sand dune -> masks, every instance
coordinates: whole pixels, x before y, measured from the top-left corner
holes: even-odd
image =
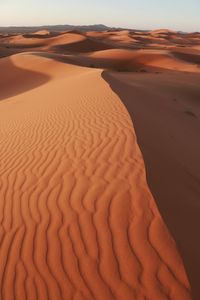
[[[2,61],[1,65],[6,63],[19,80],[24,80],[27,75],[35,81],[35,72],[48,76],[48,81],[40,83],[0,103],[1,142],[0,153],[1,157],[0,198],[1,241],[0,256],[1,299],[103,299],[191,299],[190,290],[181,259],[177,251],[176,246],[159,213],[147,184],[143,159],[137,143],[135,133],[128,113],[116,94],[112,92],[109,86],[101,77],[102,70],[86,68],[66,64],[53,60],[28,54],[21,54]]]
[[[120,71],[137,72],[151,72],[176,71],[198,73],[200,72],[200,69],[198,65],[200,55],[185,54],[181,52],[175,51],[146,50],[139,50],[113,49],[109,49],[107,50],[103,50],[95,51],[85,54],[76,55],[72,54],[66,55],[61,55],[45,53],[38,53],[38,55],[55,58],[56,59],[63,62],[76,64],[82,66]]]
[[[50,31],[46,30],[40,30],[33,33],[33,34],[37,35],[46,36],[51,34]]]
[[[22,48],[27,46],[28,45],[34,47],[38,47],[43,48],[44,46],[48,46],[71,43],[77,42],[85,39],[84,35],[78,34],[68,33],[56,34],[52,34],[48,32],[43,32],[43,34],[37,32],[32,34],[18,35],[8,37],[4,39],[4,43],[9,44],[14,47],[18,46],[19,47],[21,46]]]
[[[47,30],[42,30],[26,34],[4,35],[0,37],[0,47],[17,49],[21,48],[21,51],[27,51],[27,48],[40,50],[41,51],[62,52],[87,52],[118,48],[139,49],[156,49],[160,50],[167,49],[171,47],[198,47],[200,44],[200,35],[196,33],[188,34],[179,33],[167,30],[158,30],[147,32],[139,32],[132,30],[103,31],[101,32],[88,32],[84,33],[76,31],[60,32],[51,32]]]
[[[196,46],[191,47],[196,50],[200,51],[200,45],[198,45]]]
[[[53,33],[49,33],[43,32],[38,34],[37,32],[32,34],[18,35],[4,38],[1,44],[9,48],[22,48],[20,49],[25,50],[28,48],[29,51],[33,49],[38,49],[36,50],[59,52],[57,53],[63,52],[62,53],[71,51],[72,52],[87,52],[107,49],[111,47],[104,43],[85,36],[84,34],[80,33],[67,32],[61,34]]]
[[[189,51],[175,51],[174,50],[173,55],[176,57],[190,63],[195,64],[197,65],[197,69],[199,69],[200,61],[200,53],[196,52],[195,54],[194,48],[191,52],[191,50]]]
[[[177,55],[178,59],[172,56],[170,52],[166,51],[162,51],[142,50],[137,51],[125,50],[109,50],[102,52],[98,51],[90,56],[98,59],[99,62],[103,58],[107,62],[118,62],[124,66],[131,70],[138,69],[145,67],[153,67],[161,69],[165,69],[181,71],[196,72],[200,72],[200,70],[196,64],[197,62],[194,60],[189,62],[193,63],[188,63],[180,59],[183,57],[181,55]],[[101,65],[105,68],[107,66]],[[127,66],[124,64],[127,63]]]
[[[56,36],[51,38],[46,41],[45,49],[51,49],[52,46],[68,45],[80,42],[85,40],[87,38],[83,35],[78,33],[71,33],[66,32],[68,33],[64,33],[61,35]]]
[[[0,100],[5,100],[5,99],[30,90],[38,86],[47,82],[50,78],[49,76],[44,74],[40,72],[35,72],[32,70],[28,70],[17,68],[14,63],[13,63],[11,58],[5,58],[0,60],[0,71],[1,69],[0,77]],[[29,59],[29,64],[31,63]]]
[[[177,33],[177,32],[172,30],[166,29],[158,29],[150,31],[150,34],[153,35],[176,35]]]
[[[199,258],[200,244],[197,238],[200,225],[199,216],[199,196],[200,192],[199,185],[200,180],[199,173],[199,162],[200,143],[198,138],[200,130],[200,110],[199,101],[200,97],[199,80],[199,74],[172,73],[168,74],[134,74],[110,73],[106,72],[103,76],[113,90],[122,100],[129,112],[132,118],[138,139],[144,158],[147,171],[147,178],[160,210],[176,241],[183,256],[186,267],[193,290],[193,299],[199,299],[199,278],[200,274],[199,267],[200,262]]]
[[[131,30],[111,30],[99,32],[86,32],[72,31],[62,32],[38,31],[25,34],[0,34],[0,57],[6,57],[0,59],[0,157],[0,299],[5,300],[62,300],[110,300],[176,300],[199,299],[199,256],[200,246],[197,240],[199,225],[199,147],[200,91],[199,86],[200,58],[200,35],[196,33],[181,33],[162,29],[148,32]]]

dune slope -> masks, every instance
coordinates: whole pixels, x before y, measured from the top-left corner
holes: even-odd
[[[200,226],[199,216],[200,212],[199,202],[200,188],[199,164],[200,142],[199,138],[200,126],[200,105],[199,101],[200,97],[199,78],[199,74],[186,74],[178,72],[173,73],[149,74],[124,74],[104,72],[103,77],[109,84],[112,89],[120,98],[128,110],[133,121],[139,144],[141,148],[147,171],[148,182],[161,212],[175,239],[182,254],[190,281],[194,299],[200,299],[199,279],[200,275],[199,264],[200,243],[197,238]]]
[[[190,289],[181,259],[177,251],[176,246],[161,217],[147,185],[143,159],[137,143],[131,120],[125,108],[101,76],[101,70],[78,67],[27,54],[12,56],[11,60],[16,68],[42,73],[49,76],[51,80],[30,90],[26,91],[0,102],[0,154],[1,158],[0,171],[0,280],[1,284],[0,295],[1,300],[46,299],[56,300],[111,299],[127,300],[140,299],[165,299],[182,300],[191,299]]]
[[[78,55],[73,53],[68,54],[43,52],[39,52],[35,53],[39,56],[48,58],[52,58],[58,61],[66,63],[71,64],[93,68],[97,68],[121,72],[158,73],[163,72],[167,73],[176,72],[200,73],[200,69],[196,61],[190,61],[186,54],[188,61],[185,58],[184,54],[180,52],[180,59],[176,52],[168,51],[137,50],[115,49],[110,49],[108,50],[102,50],[86,53],[79,53]],[[196,55],[196,59],[200,56]]]
[[[0,100],[5,100],[5,99],[30,90],[34,88],[47,82],[50,78],[51,77],[47,75],[49,74],[44,74],[40,72],[35,72],[32,70],[26,70],[22,68],[18,68],[15,66],[10,58],[2,58],[0,61],[0,67],[1,71],[0,76]]]

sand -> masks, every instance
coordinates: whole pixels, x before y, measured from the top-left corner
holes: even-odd
[[[196,43],[182,50],[171,41],[171,49],[162,49],[163,45],[158,44],[158,49],[148,47],[140,49],[130,48],[141,41],[141,36],[175,35],[183,40],[187,38],[176,33],[161,30],[153,33],[142,33],[125,31],[94,33],[65,32],[61,33],[35,32],[31,36],[18,35],[0,38],[0,45],[8,57],[0,59],[0,154],[1,158],[0,173],[0,300],[45,299],[56,300],[87,299],[150,300],[159,299],[186,300],[199,298],[198,277],[199,245],[196,241],[199,209],[197,199],[199,195],[198,155],[200,148],[197,138],[199,130],[199,83],[198,50]],[[8,45],[13,50],[21,53],[10,56]],[[119,43],[125,45],[123,49],[118,48]]]
[[[199,197],[200,191],[199,184],[200,180],[199,171],[199,164],[200,142],[198,137],[200,130],[200,110],[199,101],[200,97],[199,80],[199,74],[187,74],[178,72],[167,74],[120,74],[104,72],[103,77],[109,84],[113,90],[120,98],[125,105],[129,112],[133,121],[140,147],[143,154],[147,171],[147,179],[160,210],[176,241],[182,254],[193,290],[193,296],[195,300],[199,298],[199,279],[200,274],[199,267],[200,260],[199,256],[200,244],[197,238],[200,225],[199,216]]]

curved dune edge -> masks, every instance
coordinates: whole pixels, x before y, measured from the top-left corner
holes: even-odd
[[[189,61],[188,62],[185,58],[181,60],[182,56],[177,56],[177,57],[172,54],[174,53],[169,51],[151,50],[144,50],[146,49],[131,51],[133,50],[115,49],[110,50],[98,51],[91,54],[90,57],[96,59],[105,64],[108,64],[114,62],[123,63],[123,66],[126,62],[128,64],[125,66],[131,70],[137,69],[137,67],[157,68],[159,69],[176,71],[195,72],[200,72],[199,68],[193,60]]]
[[[35,88],[48,82],[51,78],[49,73],[45,74],[39,70],[36,69],[35,71],[31,68],[26,69],[24,64],[22,64],[22,68],[15,63],[16,58],[20,56],[20,61],[23,61],[22,55],[18,56],[19,55],[15,55],[7,58],[2,58],[0,61],[0,101],[7,99]],[[31,60],[29,57],[29,65],[31,64]],[[34,59],[33,64],[34,66]]]
[[[163,55],[166,50],[170,50],[173,48],[180,48],[184,51],[192,50],[199,51],[200,39],[200,35],[197,33],[188,33],[188,34],[166,30],[164,29],[146,32],[130,30],[112,30],[97,32],[80,32],[76,30],[62,31],[54,31],[52,27],[52,31],[44,30],[27,33],[15,33],[15,34],[3,32],[0,36],[0,57],[10,56],[15,53],[24,52],[31,50],[43,51],[59,53],[80,53],[110,49],[130,49],[134,50],[141,49],[156,50],[163,51]]]
[[[145,166],[136,139],[131,120],[125,108],[101,77],[101,70],[75,67],[32,55],[17,55],[12,59],[17,67],[25,65],[29,69],[55,75],[48,83],[26,92],[0,104],[0,153],[1,157],[0,174],[0,260],[0,280],[1,284],[0,299],[50,299],[54,300],[67,299],[131,299],[191,299],[189,284],[179,255],[174,242],[161,218],[146,182]],[[45,63],[49,63],[50,69],[44,69]]]
[[[22,35],[23,34],[18,35],[5,37],[4,42],[13,45],[13,47],[16,45],[21,46],[22,48],[29,45],[31,47],[37,47],[39,46],[49,48],[54,45],[67,44],[68,44],[85,40],[87,38],[83,35],[78,33],[77,34],[68,32],[59,34],[54,36],[53,33],[46,31],[40,31],[32,34],[28,34]]]
[[[190,55],[179,53],[167,51],[149,50],[137,50],[115,49],[109,49],[107,50],[101,50],[79,55],[71,54],[66,55],[64,54],[41,52],[33,52],[33,54],[37,54],[39,56],[49,58],[53,58],[56,60],[67,63],[75,64],[81,66],[104,69],[115,71],[136,72],[181,72],[196,73],[200,73],[200,69],[197,63],[200,56],[196,55]]]
[[[196,238],[200,224],[198,207],[200,190],[199,163],[200,141],[198,138],[200,130],[200,108],[199,103],[200,95],[198,74],[171,73],[155,74],[146,74],[107,72],[103,72],[102,76],[126,107],[133,121],[139,145],[143,155],[147,172],[148,183],[154,196],[160,211],[178,246],[183,258],[191,286],[193,299],[199,299],[199,285],[200,271],[198,263],[199,259],[200,243]]]

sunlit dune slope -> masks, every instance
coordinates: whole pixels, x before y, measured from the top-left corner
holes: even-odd
[[[40,30],[35,32],[32,34],[44,36],[50,35],[50,31],[48,30]]]
[[[80,32],[76,30],[68,31],[55,31],[41,30],[31,33],[5,34],[5,31],[0,37],[0,56],[8,56],[13,54],[12,50],[16,53],[21,52],[34,51],[43,51],[66,54],[75,53],[85,53],[94,51],[98,51],[114,49],[125,49],[140,50],[144,49],[151,50],[159,50],[164,52],[160,54],[166,55],[165,51],[175,47],[193,49],[198,49],[200,42],[200,35],[197,33],[184,33],[160,29],[162,30],[149,31],[123,30],[110,30],[98,32],[93,31],[91,32]]]
[[[43,32],[36,32],[32,34],[17,35],[5,37],[2,42],[9,44],[13,47],[17,46],[18,47],[25,47],[29,46],[30,47],[34,47],[47,48],[54,45],[67,44],[78,42],[85,39],[84,35],[80,34],[69,33],[65,33],[55,34],[55,36],[49,32],[45,32],[41,31]]]
[[[111,47],[106,44],[90,38],[81,33],[66,32],[62,33],[37,32],[32,34],[17,35],[5,37],[1,42],[9,48],[20,48],[25,51],[27,48],[32,49],[36,49],[45,51],[49,50],[50,51],[64,52],[62,51],[81,52],[87,52],[92,51],[103,50]]]
[[[59,61],[76,64],[82,66],[120,71],[137,72],[151,72],[176,71],[185,72],[200,73],[200,69],[198,64],[200,55],[190,54],[185,53],[178,50],[171,51],[149,50],[137,50],[115,49],[109,49],[107,50],[90,52],[85,54],[68,54],[68,55],[49,53],[48,52],[42,53],[36,53],[39,55],[45,57],[51,57]]]
[[[91,55],[92,58],[96,58],[102,65],[106,63],[115,63],[122,67],[127,68],[127,70],[136,70],[143,67],[151,68],[155,68],[169,70],[183,71],[196,72],[200,72],[200,68],[197,66],[195,61],[187,62],[187,59],[183,60],[181,59],[181,55],[177,56],[173,55],[170,51],[142,50],[137,51],[112,49],[112,50],[99,51]]]
[[[158,211],[146,181],[145,168],[142,156],[138,146],[133,126],[127,111],[117,96],[101,76],[102,70],[85,68],[66,64],[34,55],[23,54],[13,56],[8,60],[2,60],[0,64],[8,64],[8,69],[14,73],[19,81],[24,79],[24,90],[19,91],[15,86],[16,95],[8,98],[0,102],[0,154],[1,158],[0,171],[0,260],[0,296],[1,300],[46,299],[54,300],[113,299],[125,300],[142,299],[165,299],[182,300],[191,299],[189,286],[181,259],[177,251],[176,246],[165,225]],[[36,85],[30,87],[25,78],[28,75]],[[36,73],[44,75],[47,80],[43,82],[37,79]]]

